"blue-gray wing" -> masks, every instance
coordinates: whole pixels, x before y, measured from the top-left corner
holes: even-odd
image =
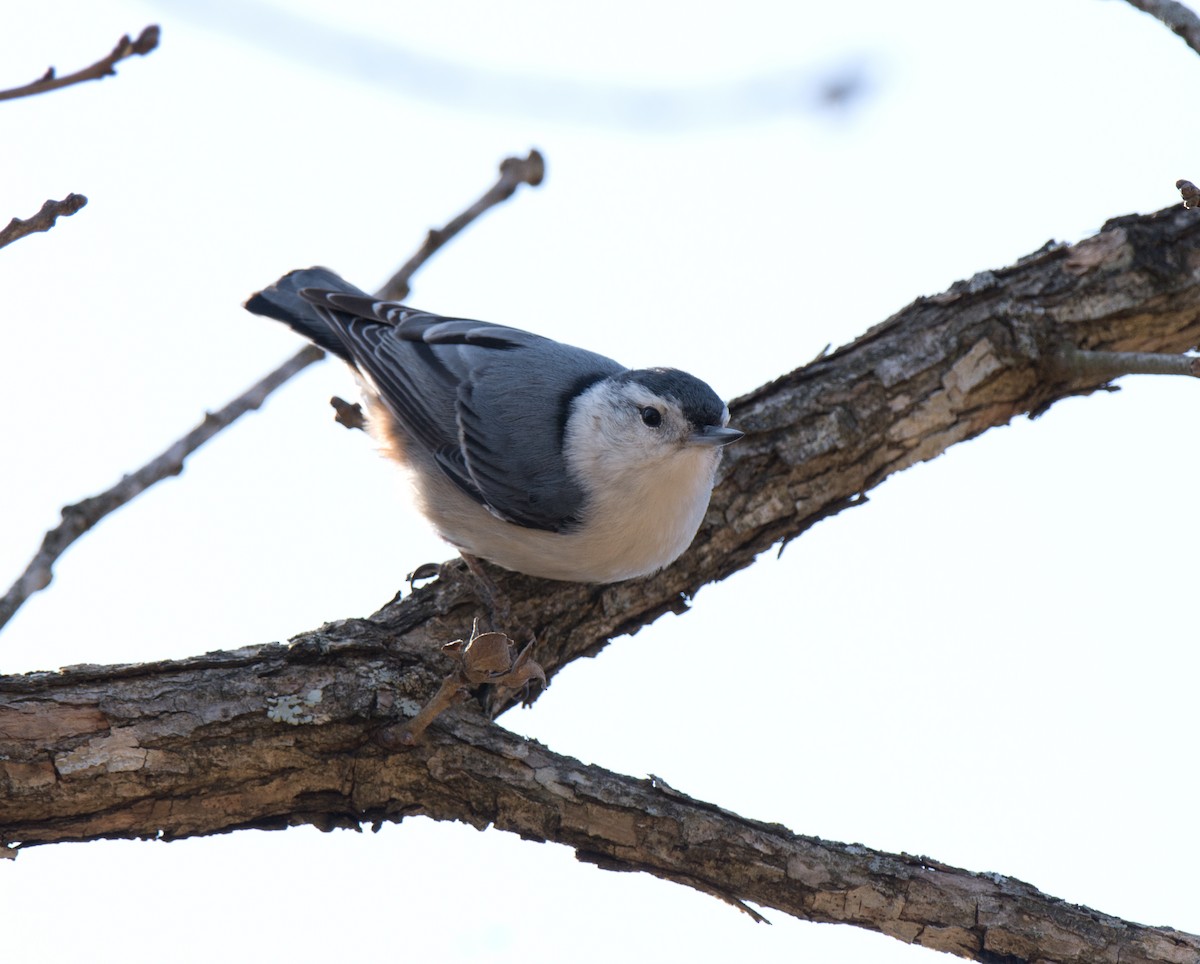
[[[450,480],[500,518],[527,527],[555,531],[570,529],[584,507],[584,492],[570,475],[561,451],[570,402],[591,384],[624,368],[610,359],[514,328],[464,319],[448,318],[360,295],[323,289],[302,289],[300,296],[315,306],[413,443],[424,447]]]

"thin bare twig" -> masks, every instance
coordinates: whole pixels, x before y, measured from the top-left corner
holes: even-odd
[[[441,229],[431,229],[423,245],[377,293],[382,300],[403,300],[410,292],[408,281],[430,256],[486,211],[511,197],[521,184],[539,185],[544,177],[544,159],[537,150],[531,150],[526,158],[507,157],[500,165],[500,178],[480,199]]]
[[[79,194],[72,193],[60,201],[46,200],[37,214],[27,219],[13,218],[5,228],[0,231],[0,249],[21,238],[31,233],[49,231],[54,225],[59,216],[71,216],[87,204],[87,198]]]
[[[410,293],[409,281],[416,272],[435,252],[486,211],[509,198],[522,183],[537,187],[544,177],[545,166],[543,157],[535,148],[524,158],[510,157],[501,162],[499,180],[476,202],[440,229],[430,229],[422,246],[375,294],[382,300],[401,301]],[[366,430],[366,425],[361,406],[335,396],[329,402],[335,410],[335,421],[349,429]]]
[[[324,357],[324,352],[309,345],[216,413],[207,414],[201,423],[154,459],[107,490],[62,510],[62,522],[46,534],[40,548],[24,572],[0,601],[0,628],[5,625],[29,596],[51,584],[53,564],[69,546],[104,517],[130,501],[140,493],[161,480],[182,473],[186,457],[245,413],[259,408],[268,395],[302,369]]]
[[[61,524],[46,533],[40,548],[23,573],[0,601],[0,630],[29,597],[51,583],[53,565],[67,548],[105,516],[126,503],[157,482],[180,473],[188,455],[242,415],[259,407],[272,392],[301,370],[325,356],[319,348],[307,346],[218,412],[207,416],[200,425],[157,457],[106,491],[63,509]],[[501,163],[499,180],[482,198],[440,230],[432,230],[421,248],[381,290],[379,297],[398,284],[407,293],[409,279],[438,249],[483,212],[511,197],[520,183],[539,184],[544,171],[544,163],[538,151],[531,151],[527,158],[508,158]]]
[[[1135,352],[1092,351],[1064,345],[1053,358],[1053,364],[1065,377],[1113,378],[1136,374],[1200,376],[1200,357],[1184,354]]]
[[[108,55],[90,66],[69,75],[58,77],[52,66],[40,79],[24,86],[0,91],[0,101],[30,96],[88,81],[97,80],[116,74],[115,64],[133,55],[146,55],[157,47],[160,36],[160,28],[156,25],[150,25],[143,30],[135,41],[125,34]]]
[[[1127,0],[1132,6],[1157,18],[1183,39],[1195,52],[1200,53],[1200,17],[1185,5],[1174,0]]]

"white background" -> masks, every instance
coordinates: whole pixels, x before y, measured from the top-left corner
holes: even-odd
[[[371,290],[492,180],[499,159],[537,145],[548,158],[548,181],[487,215],[416,277],[412,305],[517,325],[639,365],[670,364],[696,373],[729,399],[859,334],[915,298],[1059,240],[1078,241],[1113,216],[1177,204],[1174,179],[1200,175],[1195,118],[1200,59],[1158,22],[1117,0],[691,4],[506,2],[117,2],[10,4],[0,34],[0,88],[96,61],[123,33],[162,23],[162,47],[103,81],[1,106],[0,222],[76,190],[91,200],[81,213],[0,252],[0,582],[19,574],[60,509],[138,467],[301,345],[295,334],[239,308],[248,295],[291,267],[326,263]],[[566,669],[536,706],[501,721],[563,752],[629,775],[658,774],[684,792],[793,830],[1019,877],[1059,897],[1142,922],[1200,932],[1196,801],[1195,488],[1200,385],[1182,379],[1125,378],[1120,393],[1067,401],[899,475],[848,511],[698,597],[693,607]],[[799,923],[773,911],[763,927],[713,899],[643,875],[613,875],[576,862],[568,849],[416,818],[378,833],[252,832],[176,843],[120,842],[35,848],[0,866],[0,918],[7,960],[156,961],[386,959],[442,961],[934,961],[933,953],[856,929]],[[186,470],[103,522],[60,561],[52,587],[29,602],[0,637],[2,672],[175,657],[275,640],[383,605],[417,564],[450,556],[412,510],[396,471],[328,417],[327,396],[355,391],[346,370],[326,361],[193,457]],[[820,82],[851,73],[863,84],[844,110],[818,104]]]

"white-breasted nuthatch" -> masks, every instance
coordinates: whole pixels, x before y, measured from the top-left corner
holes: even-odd
[[[290,272],[247,302],[246,309],[281,321],[354,367],[363,384],[369,429],[385,453],[411,470],[421,509],[442,537],[462,551],[525,574],[567,581],[610,583],[651,573],[673,562],[690,544],[707,510],[721,448],[744,434],[728,426],[729,409],[707,384],[681,371],[663,368],[629,370],[606,357],[514,328],[432,314],[373,298],[322,267]]]

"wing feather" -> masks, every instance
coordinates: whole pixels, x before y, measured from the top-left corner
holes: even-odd
[[[529,528],[563,532],[579,520],[585,501],[580,483],[570,475],[561,453],[567,409],[576,395],[597,380],[625,370],[613,360],[517,329],[466,319],[448,318],[357,293],[304,288],[299,295],[314,306],[412,442],[420,445],[458,487],[498,517]]]

